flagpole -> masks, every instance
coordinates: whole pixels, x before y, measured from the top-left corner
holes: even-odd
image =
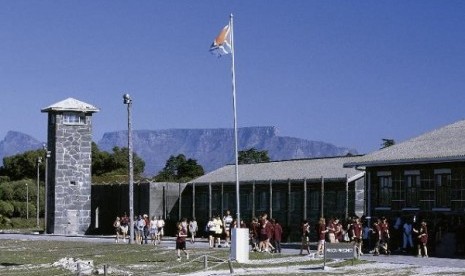
[[[237,226],[240,227],[240,198],[239,183],[238,160],[238,139],[237,120],[236,97],[236,92],[235,69],[234,46],[234,36],[233,19],[233,15],[231,12],[230,16],[231,48],[232,66],[231,71],[232,69],[232,84],[233,102],[234,124],[234,133],[235,155],[235,166],[236,188],[236,195],[237,217]]]

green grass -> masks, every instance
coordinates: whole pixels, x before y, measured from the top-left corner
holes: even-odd
[[[51,265],[63,258],[67,258],[93,261],[94,269],[99,269],[101,274],[105,265],[110,275],[152,275],[160,273],[171,274],[182,274],[205,270],[205,254],[208,258],[207,269],[220,270],[230,270],[227,261],[229,254],[229,250],[217,250],[188,248],[190,260],[186,260],[184,255],[181,263],[177,261],[175,250],[146,245],[80,242],[54,241],[7,240],[0,240],[0,275],[7,275],[75,275],[75,273],[60,267],[55,267]],[[250,268],[271,267],[307,264],[320,264],[323,260],[314,260],[286,263],[286,259],[289,255],[255,253],[251,252],[249,256],[250,260],[262,260],[267,262],[262,263],[244,264],[232,263],[234,268]]]

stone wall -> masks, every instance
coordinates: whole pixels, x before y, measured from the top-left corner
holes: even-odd
[[[48,120],[54,125],[49,127],[49,142],[48,146],[51,153],[51,157],[49,161],[49,188],[48,217],[50,221],[47,224],[49,233],[60,234],[85,234],[90,225],[91,219],[91,150],[92,146],[91,123],[91,116],[87,114],[85,124],[63,124],[61,113],[50,113],[54,118]]]

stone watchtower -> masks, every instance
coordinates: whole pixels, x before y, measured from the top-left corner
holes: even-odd
[[[50,152],[50,156],[48,160],[48,181],[46,188],[47,192],[46,199],[46,232],[56,234],[85,234],[91,224],[91,165],[92,135],[92,114],[100,110],[91,105],[72,98],[68,98],[40,110],[48,115],[48,134],[47,147]]]

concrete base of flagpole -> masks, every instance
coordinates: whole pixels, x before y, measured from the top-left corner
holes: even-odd
[[[231,238],[231,252],[230,259],[235,260],[239,263],[244,263],[249,261],[249,232],[248,228],[234,228],[232,229]]]

